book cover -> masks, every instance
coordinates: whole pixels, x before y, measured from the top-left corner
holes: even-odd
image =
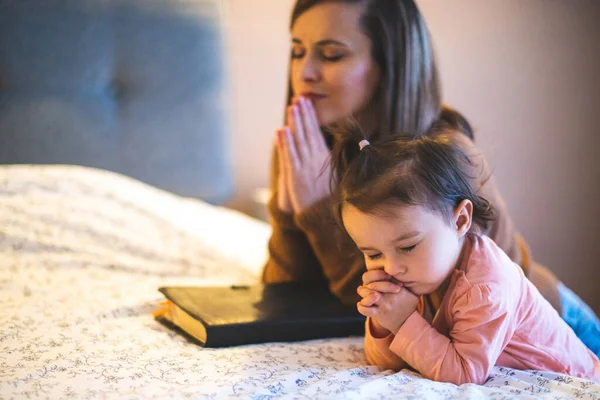
[[[205,347],[221,347],[268,342],[285,342],[357,335],[364,335],[365,317],[359,314],[355,305],[344,305],[335,296],[330,293],[325,283],[301,282],[275,284],[260,284],[248,286],[210,287],[162,287],[158,290],[168,299],[163,309],[155,313],[156,319],[166,325],[177,328]]]

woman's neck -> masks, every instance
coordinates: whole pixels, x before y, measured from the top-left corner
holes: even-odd
[[[374,133],[380,128],[380,122],[376,112],[375,113],[376,108],[373,104],[366,109],[357,113],[355,116],[351,116],[341,121],[332,124],[327,128],[336,142],[341,138],[343,132],[359,128],[365,138],[371,138]]]
[[[380,127],[381,122],[376,112],[377,109],[375,105],[368,106],[368,108],[361,112],[356,116],[356,120],[361,128],[365,133],[365,137],[371,137]]]

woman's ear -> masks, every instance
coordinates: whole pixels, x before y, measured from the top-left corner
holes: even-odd
[[[473,203],[469,200],[465,199],[454,209],[454,220],[457,231],[459,238],[462,238],[470,229],[472,222]]]

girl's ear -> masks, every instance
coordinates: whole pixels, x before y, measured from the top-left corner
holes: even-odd
[[[470,229],[472,223],[472,219],[473,205],[471,201],[465,198],[454,210],[454,214],[453,215],[455,224],[459,238],[462,238]]]

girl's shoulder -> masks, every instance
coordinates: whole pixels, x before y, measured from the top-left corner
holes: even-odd
[[[483,309],[490,310],[512,310],[516,308],[526,288],[525,279],[521,269],[487,236],[469,235],[470,246],[469,251],[466,255],[467,260],[459,269],[455,270],[450,292],[446,304],[448,319],[457,313],[479,312]]]
[[[459,279],[463,280],[462,284],[468,287],[484,286],[493,287],[501,291],[506,290],[511,291],[520,286],[523,279],[525,279],[521,268],[510,259],[503,250],[498,247],[493,240],[484,235],[474,235],[469,235],[470,244],[468,257],[466,262],[460,268],[462,273]]]

